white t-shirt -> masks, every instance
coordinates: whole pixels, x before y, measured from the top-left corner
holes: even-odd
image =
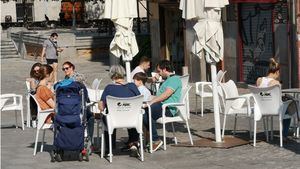
[[[143,94],[144,98],[144,101],[149,101],[151,96],[151,94],[148,88],[145,87],[147,86],[141,85],[143,86],[139,86],[138,89],[142,96]]]
[[[137,66],[131,73],[131,78],[133,82],[133,76],[137,73],[141,72],[145,73],[145,71],[139,66]]]

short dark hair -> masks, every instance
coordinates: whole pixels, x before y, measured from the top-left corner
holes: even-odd
[[[156,67],[159,67],[161,69],[165,69],[169,72],[173,72],[174,71],[174,67],[172,63],[173,62],[171,62],[168,60],[161,60],[157,65]]]
[[[144,56],[142,56],[139,63],[140,64],[147,62],[150,62],[150,59],[148,57]]]
[[[73,69],[74,71],[75,69],[75,65],[68,61],[67,61],[63,63],[63,65],[67,65]]]
[[[49,36],[54,37],[58,37],[58,34],[54,32],[55,33],[53,33]]]
[[[133,77],[133,79],[142,81],[143,84],[145,84],[147,80],[147,75],[146,74],[142,72],[140,72],[136,73]]]

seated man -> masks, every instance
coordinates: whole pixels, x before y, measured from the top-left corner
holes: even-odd
[[[182,86],[181,80],[179,76],[173,74],[174,69],[172,64],[170,61],[164,60],[159,62],[156,68],[159,75],[165,80],[160,87],[155,97],[151,100],[149,104],[151,109],[152,115],[152,133],[153,147],[153,151],[156,151],[163,143],[163,141],[159,139],[159,137],[157,133],[156,124],[156,120],[162,117],[162,105],[165,103],[176,103],[180,101]],[[166,116],[170,117],[175,116],[176,116],[176,108],[174,107],[170,107],[166,109]],[[145,127],[149,130],[148,113],[147,108],[145,113],[143,119]]]

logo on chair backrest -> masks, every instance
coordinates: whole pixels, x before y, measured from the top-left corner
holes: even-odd
[[[259,95],[260,95],[262,100],[267,101],[271,101],[272,99],[271,93],[269,92],[260,92]]]
[[[119,102],[118,101],[117,106],[118,111],[129,111],[131,108],[131,104],[127,102]]]
[[[271,98],[271,93],[267,92],[260,92],[259,95],[262,96],[270,96]]]

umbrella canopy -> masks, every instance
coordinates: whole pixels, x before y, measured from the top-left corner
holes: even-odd
[[[228,0],[180,0],[180,8],[182,11],[182,17],[185,19],[196,19],[197,21],[193,28],[195,31],[195,39],[193,43],[192,49],[192,53],[201,58],[203,51],[205,54],[206,62],[211,63],[211,69],[213,96],[214,112],[215,132],[216,142],[221,142],[220,122],[219,109],[218,103],[219,104],[217,88],[216,73],[216,63],[223,59],[223,53],[224,49],[223,42],[223,31],[221,21],[221,8],[228,4]]]
[[[129,83],[130,79],[130,62],[135,55],[139,52],[138,47],[136,40],[135,34],[132,30],[133,22],[133,18],[138,16],[137,11],[137,1],[135,0],[106,0],[105,3],[105,7],[104,18],[108,18],[112,20],[114,23],[116,30],[115,36],[114,37],[110,45],[110,52],[116,56],[116,57],[120,57],[122,54],[123,61],[124,59],[126,66],[126,70],[127,80]]]
[[[192,53],[196,55],[201,58],[203,51],[206,51],[206,61],[209,63],[214,62],[218,62],[223,59],[223,53],[224,49],[223,40],[223,31],[221,21],[221,8],[228,4],[228,0],[180,0],[180,9],[183,11],[181,16],[185,19],[195,19],[199,21],[193,27],[196,33],[195,40],[192,47]]]

